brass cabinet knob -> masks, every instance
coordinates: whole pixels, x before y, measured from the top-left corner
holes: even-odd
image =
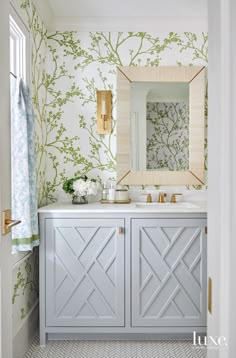
[[[118,235],[123,234],[124,230],[124,228],[122,227],[118,227],[117,229],[117,233]]]

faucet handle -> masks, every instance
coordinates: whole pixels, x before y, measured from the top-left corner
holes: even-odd
[[[148,203],[152,203],[153,199],[152,201],[152,196],[149,192],[148,194],[144,193],[142,194],[140,194],[146,196],[146,202]]]
[[[175,193],[171,195],[171,203],[176,203],[176,196],[179,195],[184,195],[181,193]]]
[[[159,193],[159,195],[158,202],[161,203],[165,203],[165,197],[168,195],[165,193]]]
[[[149,192],[149,194],[147,194],[147,203],[152,203],[152,196]]]

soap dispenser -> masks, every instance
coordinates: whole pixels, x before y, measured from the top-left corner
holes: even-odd
[[[113,182],[111,182],[110,187],[108,191],[108,201],[112,203],[115,202],[116,197],[115,193],[116,195],[115,187],[115,183]]]
[[[108,194],[107,183],[105,182],[103,183],[102,196],[102,201],[107,201],[108,199]]]

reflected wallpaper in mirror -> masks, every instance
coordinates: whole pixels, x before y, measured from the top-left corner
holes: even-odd
[[[189,83],[177,82],[133,82],[131,85],[131,148],[132,154],[131,158],[132,164],[132,169],[139,170],[144,170],[185,171],[189,169]]]
[[[188,170],[189,166],[189,107],[187,103],[183,102],[147,102],[146,111],[147,115],[146,119],[147,131],[146,154],[146,165],[148,170],[174,170],[178,171],[183,170]]]

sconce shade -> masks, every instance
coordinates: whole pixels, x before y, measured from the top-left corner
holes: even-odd
[[[100,134],[110,134],[112,130],[112,118],[111,113],[112,99],[112,95],[111,90],[97,90],[97,133]]]

